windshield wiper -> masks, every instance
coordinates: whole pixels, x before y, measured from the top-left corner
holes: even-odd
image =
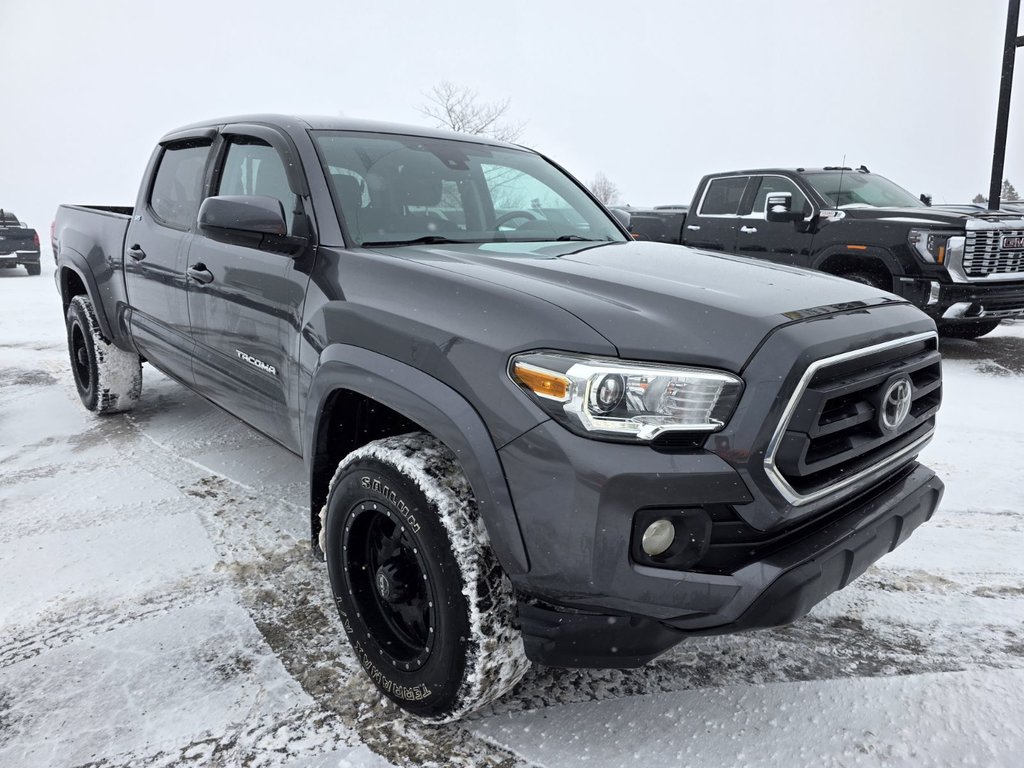
[[[485,242],[477,240],[470,240],[452,239],[444,236],[434,235],[429,235],[405,240],[377,241],[369,241],[361,243],[362,247],[373,247],[396,246],[427,244],[460,244]]]
[[[572,241],[591,242],[598,242],[607,239],[605,238],[590,238],[574,234],[567,234],[555,238],[556,242]]]

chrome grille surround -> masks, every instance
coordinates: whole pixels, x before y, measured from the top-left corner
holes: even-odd
[[[936,332],[927,332],[840,354],[813,362],[803,374],[784,410],[778,425],[770,440],[764,459],[764,469],[770,481],[788,503],[794,506],[805,505],[839,492],[868,477],[880,475],[919,452],[933,437],[935,429],[930,429],[911,443],[888,455],[871,467],[852,474],[827,486],[803,493],[795,489],[778,467],[776,462],[779,451],[791,421],[815,376],[823,369],[863,357],[916,344],[923,341],[933,341],[937,347],[938,338]]]

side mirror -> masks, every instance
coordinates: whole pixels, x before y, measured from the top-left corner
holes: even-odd
[[[768,194],[766,201],[766,221],[774,223],[798,222],[803,220],[804,216],[803,212],[792,210],[792,194],[788,192],[777,192]]]
[[[265,196],[218,196],[205,199],[199,208],[198,225],[201,232],[211,239],[283,254],[296,258],[303,254],[310,242],[306,237],[288,236],[283,206],[278,199]]]
[[[282,203],[275,198],[260,196],[218,196],[205,199],[200,208],[198,216],[199,228],[212,237],[227,231],[252,235],[271,235],[284,236],[288,233]]]
[[[919,198],[922,203],[926,206],[930,207],[932,206],[933,198],[930,194],[922,193]]]
[[[626,228],[628,229],[630,225],[630,214],[627,212],[619,208],[608,208],[609,212]]]

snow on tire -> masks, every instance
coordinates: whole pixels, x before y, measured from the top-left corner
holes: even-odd
[[[120,349],[103,338],[92,302],[86,295],[77,295],[71,299],[66,316],[68,343],[72,370],[79,395],[86,409],[99,413],[111,413],[131,410],[140,398],[142,383],[141,359],[138,354]]]
[[[364,671],[386,697],[413,715],[434,722],[449,722],[500,697],[515,686],[529,667],[519,630],[515,626],[515,600],[512,587],[493,554],[470,487],[453,452],[426,432],[380,439],[352,452],[341,462],[331,482],[328,499],[321,512],[320,546],[325,552],[332,591],[348,638]]]

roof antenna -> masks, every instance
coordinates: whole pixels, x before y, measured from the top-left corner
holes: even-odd
[[[845,163],[846,157],[845,153],[844,153],[840,168],[840,176],[838,188],[836,196],[836,205],[837,211],[840,207],[840,203],[841,195],[842,188],[843,176],[845,169]]]

